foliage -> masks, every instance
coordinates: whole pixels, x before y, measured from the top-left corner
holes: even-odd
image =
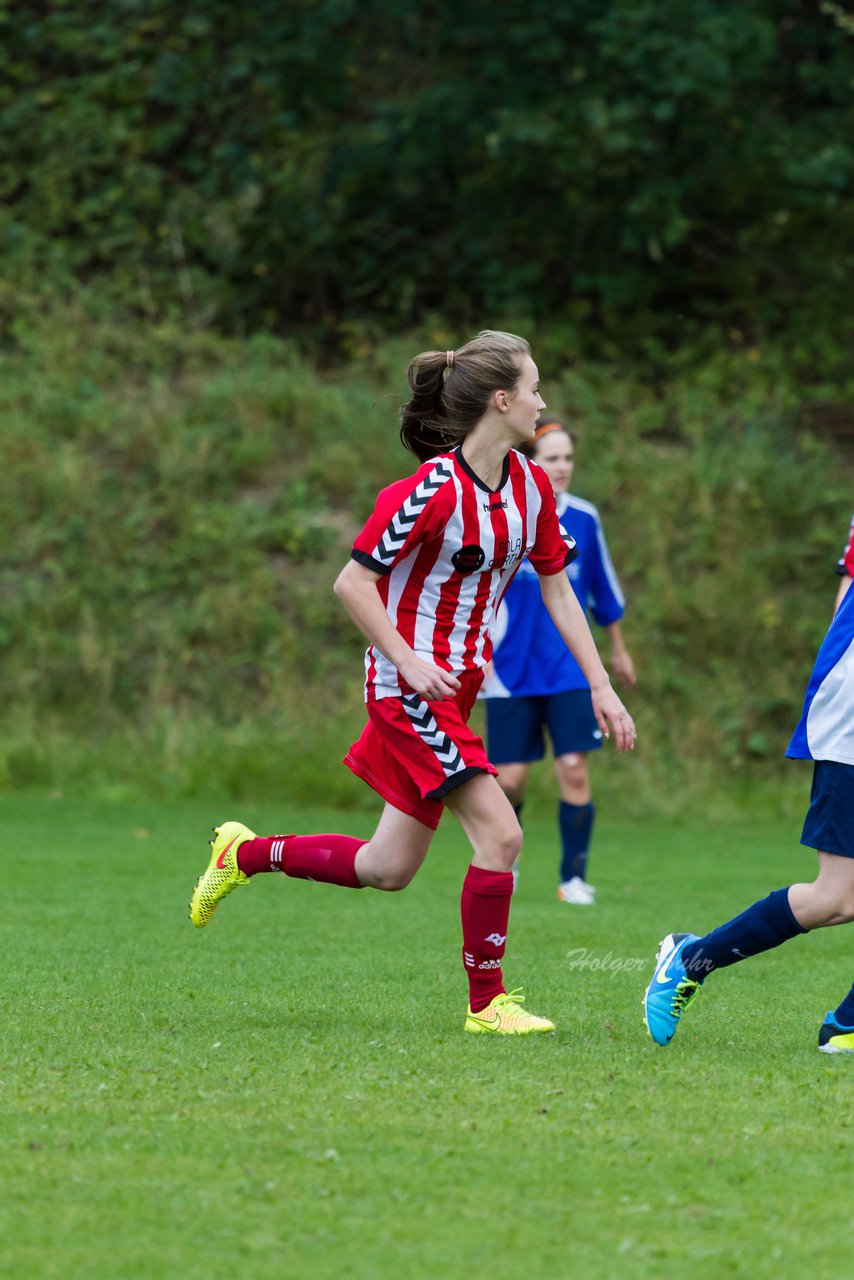
[[[630,385],[585,385],[575,376],[565,378],[561,389],[569,415],[582,425],[574,488],[601,503],[613,552],[630,598],[625,628],[638,662],[639,686],[629,699],[640,721],[645,754],[669,763],[671,779],[687,772],[698,780],[723,767],[737,773],[758,761],[764,770],[780,758],[798,716],[813,656],[828,626],[836,584],[832,571],[850,518],[851,492],[835,457],[824,442],[797,426],[807,413],[773,365],[756,374],[752,361],[724,358],[687,377],[677,377],[653,397]]]
[[[0,189],[7,212],[0,248],[0,306],[11,318],[21,287],[52,297],[79,282],[100,281],[127,305],[157,320],[180,313],[199,327],[309,329],[325,342],[341,340],[351,323],[375,317],[386,329],[422,323],[433,310],[466,327],[500,311],[573,320],[586,341],[599,342],[603,331],[637,347],[653,332],[676,344],[713,319],[759,332],[793,325],[804,334],[846,321],[854,240],[851,16],[841,4],[770,0],[535,0],[497,22],[494,3],[471,0],[465,6],[397,0],[361,5],[354,0],[255,0],[237,7],[228,0],[118,0],[113,5],[1,1]]]
[[[358,361],[318,371],[293,343],[261,335],[241,341],[164,325],[110,323],[80,300],[72,308],[18,319],[15,349],[0,356],[0,519],[5,533],[0,575],[0,669],[4,690],[0,786],[90,786],[195,795],[213,789],[235,796],[267,794],[287,783],[301,796],[369,804],[369,793],[334,764],[362,725],[361,639],[332,596],[331,585],[379,488],[414,463],[397,441],[394,410],[405,394],[403,371],[413,351],[453,340],[440,328],[365,350]],[[639,722],[641,746],[611,774],[626,803],[666,809],[719,783],[725,770],[754,784],[780,771],[813,654],[828,622],[835,581],[832,572],[852,506],[839,445],[817,433],[818,410],[846,401],[845,387],[795,385],[774,349],[674,360],[656,387],[605,364],[557,362],[551,333],[540,361],[548,400],[582,430],[575,488],[598,504],[630,603],[624,628],[641,678],[629,700]]]

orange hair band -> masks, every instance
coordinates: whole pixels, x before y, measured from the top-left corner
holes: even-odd
[[[561,422],[548,422],[537,428],[532,439],[532,443],[538,440],[545,434],[554,430],[558,430],[566,432],[566,428]]]

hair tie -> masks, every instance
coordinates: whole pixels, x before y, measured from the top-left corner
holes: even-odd
[[[455,352],[452,350],[446,352],[446,366],[449,368],[453,368],[454,364]]]

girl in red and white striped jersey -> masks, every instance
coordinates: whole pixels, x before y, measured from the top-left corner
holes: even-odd
[[[629,750],[636,739],[632,719],[611,687],[584,616],[563,570],[575,552],[558,521],[552,487],[544,472],[515,449],[533,437],[542,402],[537,369],[524,338],[488,330],[456,351],[422,353],[408,367],[411,396],[401,412],[401,439],[422,463],[414,474],[383,490],[333,588],[370,643],[366,655],[367,726],[344,762],[386,801],[379,823],[368,842],[340,834],[257,836],[242,824],[231,821],[218,828],[209,867],[196,885],[191,906],[192,923],[204,927],[221,899],[256,873],[277,870],[291,876],[356,888],[403,889],[421,866],[444,808],[450,808],[471,843],[472,856],[462,889],[463,958],[469,982],[468,1031],[514,1034],[553,1030],[553,1024],[522,1009],[518,994],[505,992],[502,970],[513,884],[512,868],[523,838],[519,823],[468,720],[492,650],[490,628],[505,589],[526,556],[537,571],[545,603],[559,631],[589,680],[597,720],[606,737],[613,733],[617,750]]]

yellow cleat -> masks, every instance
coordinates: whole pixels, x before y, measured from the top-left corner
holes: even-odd
[[[829,1011],[820,1029],[818,1046],[820,1052],[829,1054],[844,1053],[854,1053],[854,1029],[850,1028],[840,1027],[835,1021],[834,1011]]]
[[[189,917],[195,927],[202,928],[206,926],[220,901],[236,888],[248,883],[249,879],[239,868],[237,862],[237,849],[247,840],[256,838],[254,832],[240,822],[226,822],[220,827],[214,828],[215,838],[211,841],[212,853],[208,867],[195,885],[189,908]]]
[[[525,998],[519,988],[509,993],[502,993],[493,998],[489,1005],[475,1014],[468,1010],[464,1030],[476,1034],[488,1033],[503,1035],[526,1035],[534,1033],[553,1032],[556,1028],[551,1021],[531,1014],[521,1007]]]

